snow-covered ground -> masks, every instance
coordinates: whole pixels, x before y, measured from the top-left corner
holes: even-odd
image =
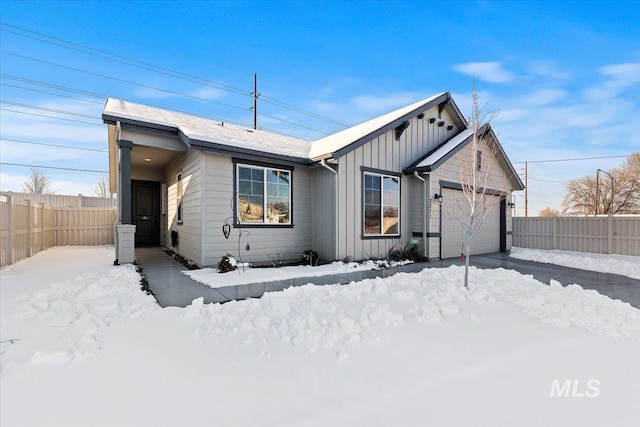
[[[196,270],[184,271],[184,274],[199,282],[207,285],[213,288],[254,283],[260,283],[266,281],[284,280],[305,277],[315,277],[378,269],[393,266],[406,264],[408,262],[402,262],[372,261],[371,260],[361,263],[352,262],[346,263],[339,261],[324,265],[314,266],[289,266],[277,268],[263,268],[239,267],[237,270],[225,273],[219,273],[217,268],[207,268]]]
[[[554,250],[543,250],[529,249],[513,247],[510,256],[516,258],[526,260],[559,265],[586,270],[623,275],[640,280],[640,257],[611,254],[610,255],[568,251]]]
[[[53,248],[1,271],[1,397],[0,425],[5,426],[328,426],[414,426],[437,425],[543,426],[640,426],[640,364],[640,310],[577,286],[546,285],[512,271],[470,269],[471,290],[461,287],[463,268],[427,269],[417,274],[403,274],[339,286],[303,286],[265,295],[262,299],[206,305],[199,299],[187,308],[161,308],[139,289],[137,274],[132,266],[111,266],[112,248]]]

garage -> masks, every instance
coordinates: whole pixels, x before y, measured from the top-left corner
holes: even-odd
[[[469,219],[468,215],[469,205],[462,191],[451,189],[443,189],[442,196],[441,225],[441,259],[459,257],[463,251],[463,244],[465,229],[464,224],[468,224]],[[499,196],[487,196],[492,206],[486,219],[481,227],[477,232],[472,243],[471,254],[479,254],[497,252],[501,249],[500,215],[501,205]]]

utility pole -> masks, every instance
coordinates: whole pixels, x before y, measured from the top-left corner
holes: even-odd
[[[260,94],[258,93],[257,88],[257,75],[258,74],[254,73],[254,91],[252,92],[253,98],[253,127],[255,131],[257,128],[257,100]]]
[[[525,217],[528,217],[528,162],[525,162]]]

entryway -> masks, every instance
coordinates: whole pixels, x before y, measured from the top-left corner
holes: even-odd
[[[135,246],[158,246],[160,243],[160,182],[132,180],[132,224],[136,225],[135,238]]]

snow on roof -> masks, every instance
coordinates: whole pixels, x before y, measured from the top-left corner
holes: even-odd
[[[473,128],[467,128],[459,134],[449,140],[439,148],[429,155],[415,166],[416,169],[432,166],[450,153],[461,144],[465,142],[467,139],[473,135]]]
[[[446,94],[445,92],[432,96],[404,107],[370,120],[317,140],[312,143],[308,156],[312,159],[316,159],[325,157],[367,136],[372,134],[393,122],[418,109],[422,106]]]
[[[132,120],[140,123],[172,128],[180,131],[191,141],[223,145],[234,149],[250,150],[303,159],[308,159],[310,142],[301,139],[261,130],[246,129],[240,126],[232,125],[214,120],[141,104],[110,98],[108,98],[103,113],[103,119]]]

